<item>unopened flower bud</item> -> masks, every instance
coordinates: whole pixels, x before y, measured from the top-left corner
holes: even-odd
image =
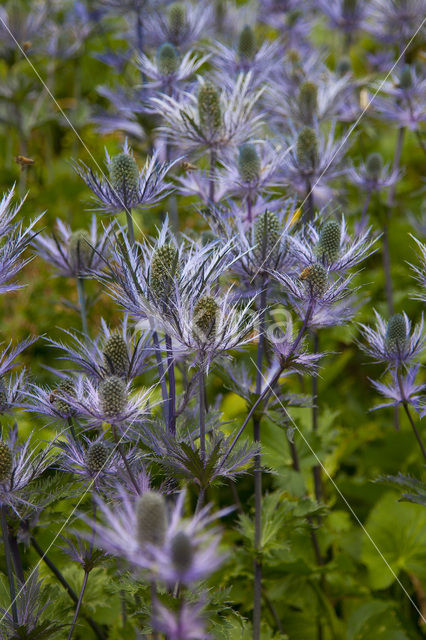
[[[312,125],[317,111],[317,104],[318,88],[316,84],[311,82],[306,81],[300,85],[298,101],[300,113],[302,121],[307,125]]]
[[[101,442],[94,442],[90,447],[87,453],[87,457],[86,461],[88,469],[93,473],[97,473],[101,471],[105,466],[107,462],[108,458],[108,450],[105,444]]]
[[[327,284],[328,280],[327,271],[322,264],[318,263],[314,263],[305,269],[301,278],[305,280],[309,288],[310,292],[313,297],[320,297],[324,294],[327,289]]]
[[[377,179],[383,167],[383,159],[380,153],[376,152],[372,152],[367,158],[366,165],[366,169],[369,177],[374,178],[372,179]]]
[[[191,568],[193,557],[193,550],[190,538],[185,532],[179,532],[173,537],[171,544],[171,556],[173,564],[177,571],[182,574]]]
[[[386,347],[390,353],[399,353],[404,349],[407,339],[407,327],[405,319],[402,314],[395,314],[389,319],[386,331],[385,341]]]
[[[105,344],[103,354],[106,364],[112,374],[122,377],[125,377],[127,373],[129,365],[129,358],[127,345],[123,337],[119,334],[111,334]]]
[[[165,540],[167,527],[167,519],[166,506],[164,498],[160,493],[149,491],[139,497],[136,507],[136,523],[137,529],[136,533],[139,544],[143,547],[148,543],[159,547],[163,545]]]
[[[405,66],[402,71],[400,75],[399,82],[400,88],[406,90],[412,87],[412,79],[411,70],[409,66]]]
[[[321,230],[317,247],[317,253],[320,258],[324,258],[328,263],[332,263],[338,258],[340,250],[340,245],[341,229],[340,224],[336,221],[332,220],[324,224]]]
[[[113,188],[123,200],[123,205],[127,205],[126,200],[132,197],[137,192],[138,182],[138,168],[136,162],[132,156],[123,152],[112,157],[109,167],[111,184]]]
[[[252,28],[246,24],[240,33],[238,45],[238,52],[240,59],[251,60],[254,58],[256,51],[256,40],[254,32]]]
[[[254,253],[258,259],[268,265],[272,262],[276,260],[281,249],[280,238],[282,233],[282,229],[279,220],[275,213],[267,211],[259,215],[255,223],[254,230],[254,240],[255,244]]]
[[[247,183],[252,183],[259,179],[260,173],[260,160],[255,147],[253,144],[246,143],[240,146],[239,148],[238,167],[240,176],[243,181]]]
[[[299,133],[297,141],[297,159],[299,164],[302,169],[308,172],[313,172],[319,163],[318,142],[315,131],[310,127],[304,127]]]
[[[210,83],[205,83],[200,88],[198,94],[198,111],[201,128],[207,131],[216,131],[220,128],[222,121],[222,116],[220,102],[220,97],[218,89]]]
[[[208,339],[214,336],[216,331],[216,324],[219,307],[215,299],[211,296],[201,296],[195,305],[193,313],[194,329],[197,333],[201,335],[203,339]]]
[[[75,268],[80,269],[89,268],[93,255],[93,250],[89,233],[82,229],[72,232],[69,243],[69,254],[71,262]]]
[[[101,410],[108,417],[112,417],[122,412],[126,406],[127,400],[127,390],[126,383],[120,378],[116,376],[111,376],[101,381],[99,388],[99,395]]]
[[[4,441],[0,441],[0,482],[5,482],[9,477],[11,473],[12,469],[13,462],[12,453],[10,448]]]
[[[175,47],[170,43],[166,43],[158,48],[157,53],[157,66],[160,73],[166,76],[175,73],[179,65],[179,60],[177,51]]]
[[[174,282],[179,272],[179,256],[178,251],[174,245],[166,243],[156,249],[152,257],[150,272],[150,285],[153,295],[157,298],[165,301],[172,291]]]
[[[358,4],[357,0],[343,0],[342,3],[342,15],[348,18],[350,18],[355,12]]]
[[[184,3],[176,2],[171,4],[168,10],[168,15],[169,31],[173,42],[179,43],[183,34],[185,30],[186,22],[186,9]]]

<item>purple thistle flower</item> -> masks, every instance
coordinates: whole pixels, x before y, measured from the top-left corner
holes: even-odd
[[[143,76],[148,79],[143,86],[144,91],[151,90],[151,96],[157,95],[161,92],[170,95],[177,96],[184,90],[186,81],[193,76],[202,65],[210,58],[210,54],[199,56],[190,51],[181,58],[175,48],[171,43],[166,42],[159,47],[154,61],[147,56],[143,54],[138,58],[138,67]]]
[[[362,335],[366,343],[360,343],[361,349],[368,354],[373,357],[375,362],[384,362],[393,367],[406,366],[421,353],[426,338],[423,334],[423,317],[413,329],[406,313],[393,315],[388,324],[375,310],[376,322],[376,327],[374,328],[361,324]]]
[[[352,165],[347,168],[347,177],[349,181],[367,193],[374,192],[379,192],[396,184],[401,177],[401,172],[397,170],[393,170],[389,163],[384,164],[379,154],[371,154],[368,158],[359,164],[357,168]]]
[[[408,127],[411,131],[416,131],[426,119],[425,97],[426,95],[426,79],[423,74],[419,75],[414,67],[405,66],[398,74],[393,74],[392,78],[381,84],[379,86],[383,95],[377,96],[374,100],[374,109],[378,111],[382,118],[396,122],[401,127]]]
[[[387,384],[372,380],[370,380],[377,391],[389,400],[373,408],[373,410],[391,406],[395,407],[405,403],[410,404],[422,417],[426,412],[426,407],[425,396],[420,394],[426,389],[426,384],[416,384],[415,380],[421,364],[417,364],[408,368],[406,374],[402,376],[399,370],[391,370],[392,382]]]
[[[158,153],[154,153],[151,158],[147,158],[142,169],[138,169],[126,141],[123,149],[123,153],[118,156],[110,157],[106,150],[106,165],[110,178],[97,176],[94,172],[83,163],[74,163],[75,170],[93,192],[96,205],[94,209],[109,213],[118,212],[153,205],[165,197],[173,190],[173,186],[165,180],[167,173],[177,160],[170,163],[159,163],[158,158]],[[114,180],[114,169],[119,157],[128,161],[118,177]]]
[[[90,232],[79,230],[73,233],[70,227],[58,219],[56,220],[58,235],[52,233],[52,237],[42,234],[37,237],[33,245],[37,254],[47,262],[54,266],[59,275],[67,277],[80,278],[86,278],[93,277],[95,273],[100,273],[104,267],[109,253],[109,241],[112,225],[108,225],[100,235],[97,229],[96,216],[92,216]]]
[[[93,548],[93,544],[83,539],[78,535],[76,535],[75,539],[61,537],[64,543],[60,548],[69,558],[80,565],[84,571],[90,572],[101,561],[105,558],[105,554],[101,550]]]
[[[419,250],[420,266],[410,265],[415,273],[414,277],[420,285],[422,290],[416,297],[418,299],[425,302],[426,300],[426,244],[421,242],[412,235],[411,236],[415,241]]]
[[[201,613],[203,606],[202,601],[195,604],[184,603],[177,612],[168,609],[160,603],[157,604],[157,610],[158,618],[155,622],[157,631],[164,633],[169,640],[208,640],[210,636],[205,632],[205,621]]]
[[[58,376],[58,384],[55,388],[43,387],[33,383],[29,383],[23,393],[24,397],[28,400],[21,405],[29,411],[38,415],[51,417],[55,421],[68,421],[73,418],[78,414],[74,406],[71,405],[69,401],[72,396],[79,393],[78,388],[82,384],[81,380],[71,378],[60,372],[55,372]]]
[[[296,336],[292,324],[287,316],[285,324],[281,322],[277,325],[268,328],[266,335],[268,342],[272,348],[277,364],[280,368],[285,367],[285,375],[289,375],[293,373],[299,373],[303,375],[313,375],[318,369],[318,361],[323,357],[323,353],[309,353],[306,348],[304,338],[296,343]],[[271,372],[276,369],[274,362],[271,366]]]
[[[390,44],[398,45],[400,51],[420,27],[422,18],[426,12],[426,4],[425,0],[370,0],[367,28],[376,38]],[[423,36],[424,32],[424,28],[420,33],[419,38]]]
[[[206,36],[213,18],[214,13],[212,5],[204,0],[194,3],[187,0],[181,2],[172,4],[167,7],[160,7],[146,15],[146,24],[145,24],[147,39],[149,46],[156,48],[166,42],[170,42],[179,50],[187,50],[194,46],[200,37]]]
[[[347,34],[351,34],[365,27],[365,20],[368,15],[368,3],[364,0],[353,0],[349,2],[346,0],[338,0],[332,3],[328,3],[327,0],[319,0],[318,5],[319,9],[325,13],[329,20],[330,25],[335,29],[340,30]]]

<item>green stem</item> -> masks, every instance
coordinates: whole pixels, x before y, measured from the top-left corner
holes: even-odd
[[[419,432],[414,422],[409,409],[409,405],[405,396],[400,372],[401,371],[397,370],[397,375],[398,383],[401,395],[402,402],[404,409],[414,433],[425,460],[426,460],[426,450],[424,446]]]
[[[9,588],[11,604],[12,616],[14,624],[17,625],[18,621],[16,601],[16,596],[13,572],[11,554],[9,544],[8,527],[6,517],[6,507],[1,504],[0,511],[0,518],[2,534],[4,546],[6,565]]]
[[[86,337],[89,337],[88,328],[86,308],[85,284],[83,278],[77,277],[77,286],[79,302],[80,311],[82,326],[82,330]]]
[[[314,433],[316,433],[318,429],[318,375],[314,372],[312,375],[312,428]],[[323,494],[321,476],[321,466],[316,464],[313,468],[313,473],[315,493],[317,502],[321,502],[323,498]],[[318,332],[314,330],[313,339],[313,351],[315,355],[319,352],[319,341]]]
[[[199,373],[199,412],[200,434],[200,456],[204,467],[205,466],[206,448],[205,420],[205,375],[203,365],[201,362]]]
[[[89,574],[86,570],[84,573],[84,577],[82,586],[77,604],[73,620],[68,636],[67,640],[71,640],[77,620],[82,603],[84,594],[87,584]]]
[[[125,211],[126,215],[126,219],[129,238],[131,246],[133,247],[135,243],[135,239],[134,228],[132,213],[131,209],[127,208],[126,209]]]

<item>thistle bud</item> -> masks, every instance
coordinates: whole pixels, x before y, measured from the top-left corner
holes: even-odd
[[[8,479],[10,475],[12,470],[13,460],[12,453],[10,448],[4,441],[0,441],[0,482],[4,482]]]
[[[137,529],[136,533],[138,542],[142,547],[149,543],[159,547],[163,545],[166,537],[167,523],[166,504],[163,496],[156,492],[148,491],[139,498],[136,507],[136,523]]]
[[[350,59],[346,57],[342,57],[338,62],[336,68],[336,72],[339,77],[341,77],[352,71],[352,67]]]
[[[399,82],[400,88],[401,88],[405,90],[410,89],[412,86],[412,79],[411,70],[409,66],[405,66],[402,71],[400,75]]]
[[[257,258],[262,261],[274,261],[277,259],[280,249],[280,240],[282,229],[278,217],[273,212],[265,211],[264,213],[258,216],[254,226],[254,237],[255,247],[254,252]]]
[[[177,571],[182,574],[191,568],[193,557],[193,551],[191,541],[188,535],[183,532],[179,532],[173,537],[171,544],[171,556],[173,564]]]
[[[176,2],[170,5],[168,12],[169,31],[171,36],[171,39],[175,42],[179,42],[184,32],[186,24],[186,9],[183,3]]]
[[[399,353],[404,349],[407,339],[407,328],[405,319],[402,314],[395,314],[389,319],[386,331],[385,342],[386,347],[390,353]]]
[[[342,3],[342,15],[348,17],[352,16],[355,12],[358,4],[357,0],[343,0]]]
[[[172,244],[164,244],[156,249],[152,257],[150,272],[150,285],[152,293],[156,298],[164,300],[170,295],[176,276],[179,272],[178,251]]]
[[[259,179],[260,173],[260,160],[254,145],[246,143],[240,146],[239,149],[238,166],[240,177],[244,182],[251,183]]]
[[[64,417],[69,417],[76,414],[76,410],[64,399],[64,395],[73,396],[75,395],[75,388],[74,383],[70,380],[62,379],[59,383],[56,389],[52,394],[53,402],[57,411]]]
[[[215,336],[216,328],[216,324],[219,307],[215,299],[211,296],[201,296],[195,305],[193,313],[194,327],[195,332],[201,335],[203,339],[208,339]]]
[[[256,51],[256,40],[254,32],[252,28],[246,24],[240,33],[238,45],[238,52],[240,59],[251,60],[254,58]]]
[[[309,287],[310,292],[313,297],[321,297],[325,292],[327,288],[327,283],[328,279],[327,272],[323,265],[319,263],[314,263],[307,268],[304,273],[303,278],[307,283]]]
[[[105,466],[107,462],[108,458],[108,450],[105,444],[101,442],[94,442],[90,447],[87,453],[86,463],[89,470],[93,473],[97,473],[101,471]]]
[[[72,233],[69,242],[69,252],[70,260],[74,267],[81,269],[89,267],[93,256],[93,249],[91,245],[91,238],[87,231],[80,229]]]
[[[198,107],[199,121],[202,129],[209,131],[216,131],[220,128],[222,121],[222,117],[220,103],[220,97],[218,89],[210,83],[206,83],[200,87],[198,94]]]
[[[308,172],[313,172],[319,163],[318,142],[315,131],[310,127],[304,127],[299,133],[297,141],[297,159],[299,164],[302,169]]]
[[[367,158],[366,165],[366,169],[369,177],[374,178],[372,179],[377,179],[383,167],[383,159],[380,153],[375,152],[370,154]]]
[[[120,378],[116,376],[110,376],[102,381],[99,386],[99,398],[102,412],[108,417],[112,417],[123,411],[127,402],[127,390],[125,382]]]
[[[161,74],[166,76],[175,73],[179,65],[179,60],[177,51],[175,47],[170,43],[166,43],[158,48],[157,53],[157,67]]]
[[[317,247],[317,253],[320,258],[324,258],[329,263],[333,262],[339,257],[341,231],[340,224],[336,221],[332,220],[323,225],[320,234]]]
[[[298,100],[300,113],[302,121],[307,125],[312,125],[317,111],[317,104],[318,88],[316,84],[311,82],[305,82],[300,85]]]
[[[125,200],[136,193],[138,184],[138,168],[136,162],[133,157],[123,152],[112,157],[109,168],[110,172],[110,180],[113,188],[118,194],[123,196]]]
[[[127,373],[129,365],[129,359],[127,345],[123,337],[119,334],[111,334],[105,344],[103,354],[105,362],[111,373],[120,377],[125,377]]]

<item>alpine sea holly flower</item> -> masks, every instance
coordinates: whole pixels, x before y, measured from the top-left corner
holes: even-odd
[[[160,603],[157,604],[157,618],[155,621],[155,627],[157,631],[164,634],[170,640],[197,640],[201,638],[207,639],[209,637],[206,633],[205,629],[206,625],[205,618],[202,614],[203,603],[199,602],[195,604],[183,603],[178,611],[172,611],[168,609]]]
[[[157,49],[156,58],[154,62],[147,56],[143,54],[138,58],[138,68],[146,79],[143,87],[156,91],[151,94],[156,95],[160,92],[175,96],[185,89],[185,84],[210,57],[210,55],[198,56],[190,51],[181,58],[173,44],[166,42]]]
[[[141,334],[138,338],[129,330],[127,316],[119,330],[114,331],[109,328],[103,319],[101,319],[101,333],[93,340],[87,338],[83,339],[77,335],[65,330],[66,335],[71,341],[70,345],[62,341],[47,339],[50,345],[61,350],[63,354],[62,358],[77,364],[78,370],[98,381],[110,375],[116,375],[127,380],[132,380],[146,370],[148,365],[147,361],[152,354],[152,350],[147,343],[149,338],[148,334]]]
[[[411,236],[415,241],[419,250],[420,266],[410,265],[415,273],[414,277],[421,286],[421,291],[416,297],[422,301],[426,301],[426,244],[422,243],[413,236]]]
[[[202,1],[195,3],[185,0],[174,2],[165,7],[160,5],[156,10],[146,15],[146,29],[147,41],[151,47],[158,47],[165,42],[169,42],[175,46],[179,51],[185,51],[191,49],[200,38],[206,35],[208,31],[213,18],[213,8],[209,3]]]
[[[361,349],[374,358],[375,362],[382,362],[386,363],[391,367],[397,367],[406,366],[420,354],[423,348],[426,338],[423,334],[423,318],[412,328],[409,319],[405,313],[393,315],[387,323],[375,310],[376,322],[376,327],[374,328],[361,324],[362,334],[365,342],[360,344]]]
[[[29,383],[23,394],[27,400],[23,405],[28,411],[44,416],[52,417],[56,421],[68,421],[78,415],[75,407],[70,404],[69,399],[78,393],[78,387],[82,382],[60,374],[58,380],[57,386],[53,388],[39,386],[33,383]]]
[[[96,217],[92,216],[90,231],[80,230],[74,231],[59,218],[56,222],[58,234],[53,233],[51,237],[40,233],[33,243],[36,253],[46,261],[54,266],[59,275],[67,277],[80,278],[88,278],[102,271],[109,253],[109,240],[112,227],[110,224],[100,235],[97,229]]]
[[[251,90],[251,73],[245,75],[241,74],[237,79],[231,90],[224,88],[220,90],[210,83],[200,78],[197,92],[185,92],[178,101],[170,96],[164,95],[160,98],[153,98],[152,102],[158,114],[162,116],[165,122],[159,129],[170,143],[191,153],[200,153],[206,149],[216,152],[222,152],[226,147],[239,145],[252,138],[259,127],[261,122],[261,116],[253,114],[254,107],[263,91],[262,89],[255,91]]]
[[[382,118],[396,122],[401,127],[407,127],[413,131],[417,131],[426,119],[426,109],[424,103],[426,92],[426,79],[424,74],[418,74],[414,66],[410,67],[406,65],[398,75],[394,75],[391,79],[379,85],[382,94],[374,98],[374,109],[378,111]]]
[[[328,220],[320,226],[317,219],[314,224],[307,224],[301,233],[292,235],[289,240],[289,250],[303,267],[308,267],[319,261],[331,272],[343,274],[371,255],[375,250],[373,246],[377,239],[372,234],[371,227],[353,236],[348,233],[345,217],[341,215],[340,220]]]
[[[360,163],[356,169],[353,165],[348,167],[347,172],[347,177],[350,182],[366,192],[379,192],[396,184],[401,176],[399,171],[391,169],[390,164],[384,164],[383,159],[380,153],[374,152],[369,155],[365,161]]]
[[[18,441],[18,434],[16,423],[8,432],[7,438],[3,433],[0,439],[0,503],[9,507],[19,516],[20,505],[25,505],[29,503],[27,493],[30,483],[42,475],[46,469],[54,463],[51,446],[42,451],[35,451],[30,435],[22,445]]]
[[[197,196],[204,204],[209,206],[219,203],[227,194],[229,186],[227,179],[227,174],[223,172],[217,172],[213,178],[204,171],[198,171],[191,170],[190,172],[176,178],[177,190],[180,194],[185,195]],[[213,199],[212,200],[211,185],[212,179],[214,183]]]
[[[69,537],[65,538],[61,536],[65,544],[59,548],[72,560],[78,563],[85,571],[89,572],[105,558],[105,554],[100,550],[92,547],[93,545],[76,534],[75,540]]]
[[[259,20],[278,30],[284,42],[286,49],[299,48],[308,50],[311,48],[308,42],[308,37],[312,30],[312,19],[307,11],[300,11],[298,3],[293,0],[261,0],[259,8]]]
[[[391,371],[392,383],[386,384],[372,380],[371,381],[376,390],[389,400],[373,408],[378,409],[390,406],[398,406],[405,403],[410,404],[420,416],[426,414],[426,396],[421,394],[426,388],[426,384],[416,384],[415,380],[420,368],[420,363],[408,368],[407,373],[403,375],[395,369]]]
[[[370,0],[368,12],[368,20],[366,27],[375,37],[387,43],[397,45],[401,50],[422,25],[420,17],[425,15],[426,9],[426,4],[425,0]],[[420,38],[424,32],[424,28],[420,33]]]
[[[98,176],[82,162],[74,164],[75,170],[94,193],[94,199],[97,203],[94,209],[109,213],[119,212],[152,205],[158,202],[168,195],[173,189],[172,185],[166,181],[166,174],[177,160],[171,163],[159,163],[157,152],[147,158],[143,167],[139,169],[126,141],[122,153],[111,157],[106,150],[106,164],[108,176]]]
[[[327,16],[332,27],[342,31],[349,36],[355,32],[365,27],[365,20],[368,15],[368,3],[364,0],[338,0],[333,3],[329,3],[325,0],[319,0],[318,6]]]

